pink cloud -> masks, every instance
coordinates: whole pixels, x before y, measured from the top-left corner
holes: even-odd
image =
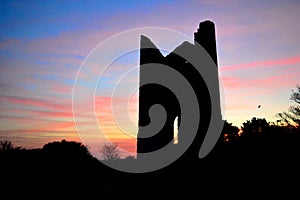
[[[54,94],[71,94],[72,92],[73,87],[72,85],[68,85],[59,83],[55,83],[55,81],[52,82],[52,83],[48,85],[49,91],[50,89],[53,93]]]
[[[257,92],[262,91],[275,92],[279,90],[281,88],[285,88],[294,87],[292,86],[298,83],[299,81],[300,72],[293,72],[274,76],[270,75],[271,76],[261,78],[245,77],[244,76],[240,77],[224,76],[224,75],[221,77],[223,85],[225,89],[225,94],[227,90],[230,94],[230,92],[240,92],[240,90],[245,91],[243,92],[248,92],[253,89]]]
[[[34,127],[32,127],[26,131],[30,132],[28,133],[33,133],[52,132],[60,132],[67,128],[72,128],[72,131],[67,131],[70,133],[74,134],[75,132],[75,126],[74,121],[57,121],[53,122],[49,121],[50,122],[46,123],[42,126]]]
[[[278,66],[287,65],[297,64],[300,63],[300,56],[295,56],[297,57],[292,57],[279,59],[263,61],[260,61],[249,63],[234,65],[221,67],[220,70],[223,71],[238,70],[247,69],[251,69],[259,67],[264,67],[262,68]]]
[[[45,111],[40,111],[34,110],[36,111],[31,111],[29,112],[35,115],[35,116],[44,117],[62,118],[66,118],[73,119],[73,114],[71,110],[69,111],[71,112],[61,112]]]
[[[26,106],[30,106],[37,107],[45,109],[65,110],[67,109],[68,105],[65,105],[57,103],[54,102],[49,99],[42,99],[27,97],[22,96],[4,95],[0,95],[0,101],[5,102],[7,102],[12,104],[16,104]],[[71,108],[71,105],[69,105],[69,108]]]

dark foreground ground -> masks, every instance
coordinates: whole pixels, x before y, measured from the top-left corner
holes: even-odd
[[[282,199],[300,199],[300,134],[299,129],[292,130],[279,127],[275,127],[261,131],[251,132],[235,139],[231,139],[225,143],[222,136],[213,150],[204,159],[196,160],[184,160],[178,161],[160,170],[148,173],[128,173],[117,171],[108,167],[90,155],[86,147],[80,143],[71,141],[51,142],[38,149],[7,148],[3,148],[0,152],[0,199],[31,199],[35,198],[42,199],[70,199],[75,198],[92,199],[170,199],[174,198],[193,199]],[[129,160],[118,160],[120,164]]]
[[[97,164],[93,166],[65,165],[62,167],[56,165],[44,167],[42,166],[26,166],[31,168],[29,169],[21,166],[1,171],[1,195],[6,195],[12,197],[31,197],[43,194],[47,196],[64,195],[72,196],[81,195],[96,195],[100,198],[108,197],[114,199],[119,197],[126,198],[156,199],[163,195],[164,196],[174,197],[183,195],[190,199],[210,199],[220,195],[227,198],[248,199],[269,199],[275,197],[287,199],[300,199],[299,178],[299,164],[288,161],[282,161],[242,160],[239,162],[234,163],[230,161],[210,162],[190,162],[180,163],[155,172],[142,174],[133,174],[118,172]]]
[[[23,198],[26,199],[35,197],[40,199],[61,197],[69,199],[82,197],[85,199],[93,198],[100,199],[116,199],[120,198],[129,199],[160,199],[164,198],[207,199],[270,199],[274,198],[285,199],[300,199],[300,167],[298,153],[294,147],[290,151],[294,150],[292,154],[282,155],[289,151],[283,151],[274,152],[273,157],[260,151],[259,156],[250,156],[243,153],[239,153],[234,156],[220,157],[212,156],[196,161],[178,161],[163,169],[154,172],[141,174],[136,174],[121,172],[115,170],[107,167],[97,160],[93,158],[55,157],[40,155],[42,152],[38,150],[25,151],[19,156],[17,155],[1,156],[1,177],[0,182],[2,199],[10,198],[15,199]],[[221,148],[223,154],[227,154],[230,148]],[[126,162],[121,160],[117,162]],[[15,152],[11,154],[19,154]]]

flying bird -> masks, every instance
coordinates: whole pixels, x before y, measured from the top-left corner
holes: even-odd
[[[261,108],[261,105],[258,105],[258,108]]]

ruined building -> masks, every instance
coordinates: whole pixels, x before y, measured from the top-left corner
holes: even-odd
[[[199,122],[199,128],[196,136],[191,145],[182,157],[194,159],[199,157],[197,156],[210,122],[211,110],[211,98],[207,86],[205,82],[199,73],[195,72],[193,66],[183,58],[172,52],[166,56],[163,56],[150,39],[145,36],[141,36],[140,63],[140,77],[139,100],[139,127],[146,126],[150,123],[149,110],[152,105],[157,104],[161,104],[165,109],[167,113],[167,119],[162,129],[156,134],[150,137],[144,137],[147,133],[143,133],[143,129],[139,128],[137,140],[137,153],[145,153],[154,151],[164,147],[166,144],[173,143],[174,139],[174,121],[178,116],[178,126],[180,126],[180,120],[181,116],[179,102],[173,93],[167,88],[157,84],[152,84],[142,85],[145,77],[149,78],[143,67],[144,64],[153,63],[160,63],[171,67],[180,73],[189,81],[193,88],[199,101],[200,113],[201,118]],[[209,21],[200,22],[197,32],[194,33],[194,43],[198,43],[205,49],[217,66],[217,57],[215,31],[215,26],[213,22]],[[196,45],[187,42],[184,43],[175,49]],[[217,70],[213,77],[209,77],[218,84],[218,75]],[[180,143],[180,134],[190,134],[178,132],[178,143]],[[219,106],[218,111],[221,117],[221,111]],[[216,101],[220,102],[220,98]]]

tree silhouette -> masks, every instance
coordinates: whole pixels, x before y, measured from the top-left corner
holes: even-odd
[[[233,125],[231,125],[233,124],[226,121],[228,120],[225,120],[224,123],[223,129],[222,133],[223,133],[224,142],[233,142],[237,139],[239,130],[239,128]]]
[[[241,126],[242,131],[242,135],[250,135],[262,133],[266,131],[269,127],[269,123],[263,118],[264,119],[254,117],[250,120],[252,121],[248,120],[245,123],[244,121],[242,128]]]
[[[107,144],[103,145],[101,149],[102,157],[103,160],[115,160],[119,159],[121,155],[120,156],[120,152],[117,145],[113,144]]]
[[[4,141],[0,141],[0,151],[4,152],[8,151],[17,150],[21,149],[21,147],[14,147],[14,146],[11,141],[6,140]]]
[[[278,115],[283,121],[289,125],[294,125],[298,127],[300,126],[300,85],[297,85],[296,88],[296,90],[292,90],[292,95],[291,93],[290,99],[294,101],[295,103],[295,104],[290,106],[288,110],[289,111],[281,112],[283,113],[278,113]]]

